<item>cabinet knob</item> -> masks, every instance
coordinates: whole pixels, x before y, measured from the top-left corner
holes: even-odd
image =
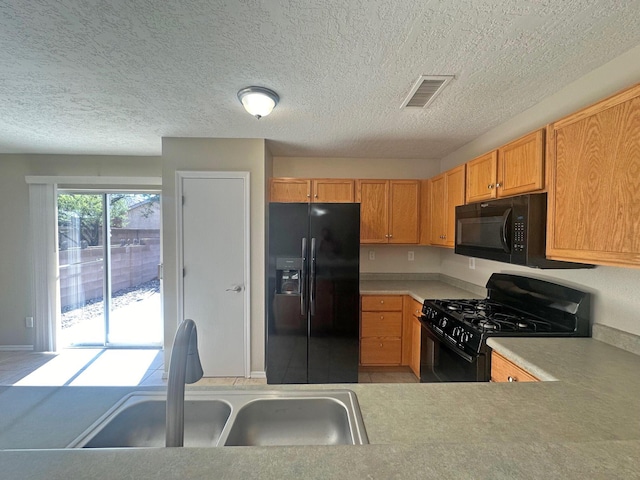
[[[384,300],[381,300],[380,303],[383,304],[384,302]]]
[[[310,198],[310,194],[307,194],[306,197],[309,198]]]
[[[380,319],[383,320],[384,318],[383,314],[382,316],[381,314]]]
[[[381,342],[379,346],[380,346],[382,349],[383,345]]]
[[[494,185],[493,184],[489,184],[488,187],[488,189],[493,189],[494,187]]]
[[[508,376],[507,378],[508,382],[516,382],[517,380],[516,378],[512,376]]]
[[[314,195],[315,198],[319,198],[318,197],[317,193],[316,195]]]
[[[392,238],[393,237],[391,233],[390,235],[387,236],[390,238]]]
[[[502,184],[500,183],[496,183],[496,188],[498,188],[502,186]]]

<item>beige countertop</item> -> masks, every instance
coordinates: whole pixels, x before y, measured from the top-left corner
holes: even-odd
[[[360,294],[372,294],[383,295],[388,294],[409,295],[421,303],[426,299],[469,298],[482,298],[486,296],[484,288],[468,285],[467,288],[474,288],[475,292],[438,280],[360,280]]]
[[[371,445],[322,447],[240,447],[114,450],[60,450],[127,391],[138,389],[69,387],[54,388],[12,387],[0,391],[0,448],[38,448],[39,450],[0,451],[0,479],[48,478],[137,479],[239,478],[280,479],[284,478],[449,479],[585,479],[640,478],[640,357],[589,338],[493,338],[489,345],[536,375],[557,380],[538,383],[365,384],[318,386],[267,386],[271,389],[351,388],[357,395]],[[427,282],[420,286],[363,284],[362,293],[408,293],[420,301],[443,288],[449,297],[455,291]]]

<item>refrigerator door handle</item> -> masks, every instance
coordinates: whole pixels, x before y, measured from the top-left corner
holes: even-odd
[[[306,310],[305,285],[306,257],[307,243],[307,238],[303,236],[302,241],[301,253],[302,263],[300,275],[300,314],[305,316]]]
[[[310,290],[309,294],[310,300],[310,311],[311,315],[315,315],[315,296],[316,274],[316,260],[315,256],[316,242],[316,238],[312,238],[311,241],[310,278]]]

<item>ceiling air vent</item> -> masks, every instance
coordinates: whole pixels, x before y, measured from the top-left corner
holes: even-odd
[[[454,77],[452,76],[426,76],[422,75],[412,88],[408,96],[401,106],[401,108],[412,107],[424,108],[430,105],[435,98]]]

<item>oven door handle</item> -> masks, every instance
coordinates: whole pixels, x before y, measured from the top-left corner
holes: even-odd
[[[453,345],[452,346],[451,342],[441,336],[430,327],[432,326],[421,319],[420,320],[422,327],[426,329],[427,333],[432,339],[436,341],[442,346],[461,357],[469,363],[473,363],[477,358],[465,352],[461,351]]]
[[[511,216],[512,211],[511,207],[504,212],[502,225],[500,231],[500,239],[503,249],[505,253],[511,253],[510,248],[507,241],[507,233],[508,223]]]

